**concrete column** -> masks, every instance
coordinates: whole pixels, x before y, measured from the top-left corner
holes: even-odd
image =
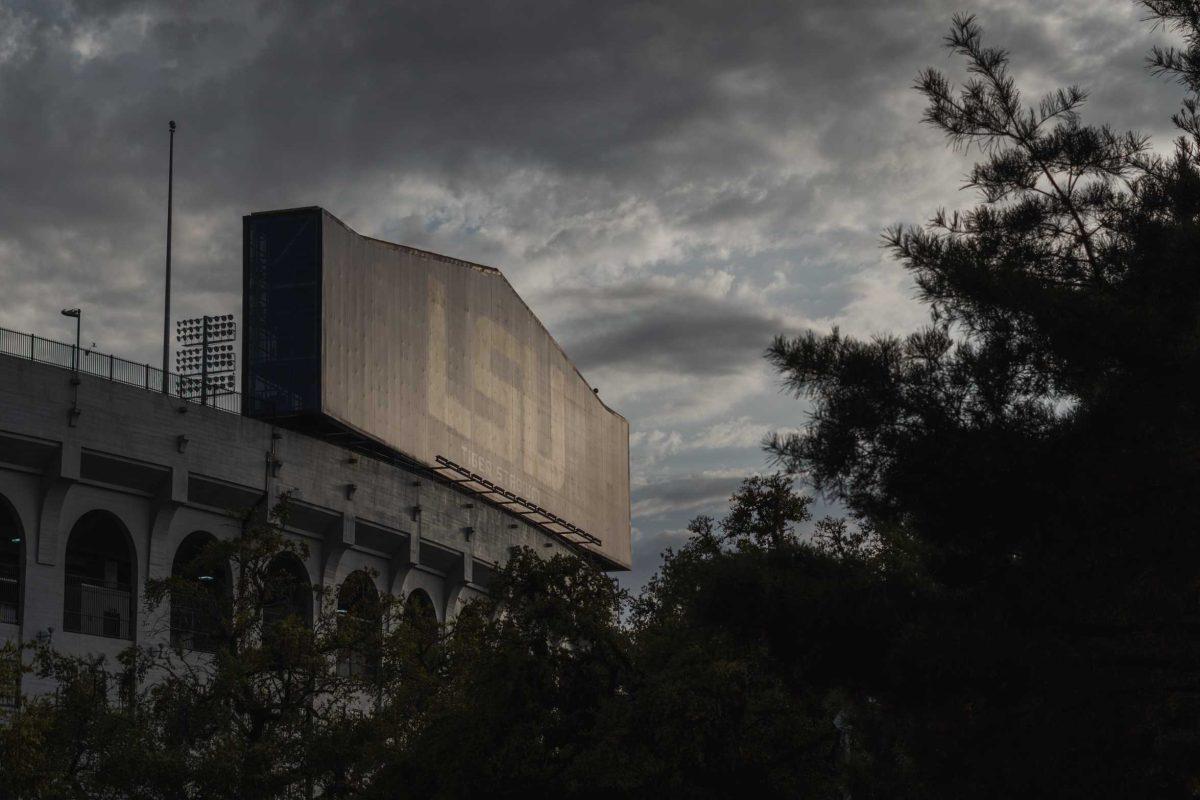
[[[81,448],[75,435],[69,435],[61,444],[58,454],[44,476],[42,498],[38,522],[36,550],[38,564],[53,565],[57,563],[61,534],[61,514],[67,495],[78,480],[80,474]]]
[[[338,583],[338,573],[343,554],[355,545],[356,538],[355,534],[356,520],[354,514],[346,512],[342,516],[340,525],[335,525],[326,535],[322,549],[322,571],[321,582],[322,586],[336,594]]]

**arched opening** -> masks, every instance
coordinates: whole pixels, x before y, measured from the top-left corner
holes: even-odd
[[[459,600],[458,610],[450,624],[450,633],[460,640],[475,638],[481,635],[488,626],[488,618],[484,611],[484,604],[479,598],[465,601]]]
[[[488,617],[484,612],[484,600],[480,598],[471,598],[458,600],[458,609],[453,621],[457,625],[463,624],[480,625],[486,623]]]
[[[411,591],[406,598],[403,612],[405,621],[421,627],[437,627],[437,617],[433,602],[429,595],[425,590],[418,588]]]
[[[313,603],[313,588],[306,569],[298,557],[291,553],[281,553],[273,557],[268,566],[264,588],[264,625],[280,623],[290,618],[300,619],[306,627],[312,627]]]
[[[64,631],[132,640],[134,629],[134,555],[129,535],[123,524],[113,514],[103,511],[93,511],[84,515],[73,527],[68,540],[65,568]]]
[[[344,677],[370,677],[376,673],[380,664],[380,650],[382,634],[382,617],[378,593],[372,579],[364,571],[356,571],[348,576],[339,589],[337,608],[339,637],[342,643],[342,651],[338,661],[338,674]]]
[[[228,597],[230,582],[227,565],[219,554],[211,547],[217,540],[211,533],[197,531],[188,535],[179,545],[172,564],[171,602],[171,641],[173,646],[200,652],[215,652],[228,612]]]
[[[23,532],[15,512],[4,498],[0,496],[0,623],[19,624],[21,620],[21,584],[22,574]]]
[[[291,553],[280,553],[272,558],[267,567],[262,588],[263,607],[262,628],[263,644],[269,650],[274,650],[276,657],[282,659],[296,632],[297,624],[310,633],[313,622],[313,588],[306,569],[298,557]],[[287,635],[287,631],[292,631],[292,636]]]
[[[409,628],[412,636],[411,643],[416,646],[422,660],[428,659],[438,646],[441,638],[441,631],[433,601],[425,590],[418,588],[410,591],[405,600],[402,615],[402,623]]]

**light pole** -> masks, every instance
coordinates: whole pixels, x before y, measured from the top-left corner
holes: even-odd
[[[62,315],[68,317],[73,317],[76,322],[76,331],[75,344],[73,353],[72,368],[77,375],[79,371],[80,330],[82,313],[80,308],[70,308],[61,310]]]
[[[167,225],[165,271],[165,299],[163,335],[162,380],[162,390],[164,394],[169,392],[169,341],[170,319],[171,265],[172,222],[173,178],[173,140],[176,127],[176,122],[172,119],[169,123],[169,157],[168,190]]]
[[[68,413],[68,423],[70,427],[75,427],[81,412],[78,404],[80,379],[79,372],[80,334],[82,312],[80,308],[68,308],[61,311],[62,316],[75,318],[76,324],[76,338],[73,352],[71,381],[73,392],[72,406]]]

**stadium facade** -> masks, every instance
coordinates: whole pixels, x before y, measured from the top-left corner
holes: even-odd
[[[307,543],[309,558],[289,568],[335,593],[350,577],[370,576],[376,592],[423,599],[445,622],[471,597],[487,592],[491,578],[514,546],[580,554],[608,571],[630,567],[628,424],[604,405],[501,274],[495,269],[360,236],[320,208],[252,214],[244,219],[243,392],[204,399],[180,397],[180,378],[143,365],[0,328],[0,640],[48,638],[63,652],[115,655],[131,642],[150,643],[166,634],[141,612],[143,584],[177,570],[184,554],[209,537],[237,537],[241,523],[233,512],[266,508],[289,496],[288,534]],[[42,688],[27,675],[24,692]]]

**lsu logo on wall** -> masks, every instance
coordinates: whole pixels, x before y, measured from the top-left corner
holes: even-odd
[[[561,367],[544,348],[540,351],[477,309],[469,309],[462,328],[452,331],[448,324],[446,284],[431,274],[428,285],[429,313],[427,412],[462,437],[468,467],[511,490],[531,498],[542,494],[525,487],[562,490],[566,472],[565,414],[567,403],[564,395],[566,381]],[[443,443],[430,441],[435,451]]]

